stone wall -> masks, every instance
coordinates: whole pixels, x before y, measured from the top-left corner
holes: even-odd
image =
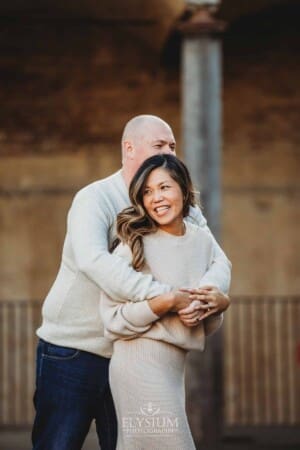
[[[2,42],[0,68],[1,83],[0,92],[1,103],[0,116],[0,195],[1,208],[0,225],[1,266],[0,277],[0,299],[42,299],[51,285],[59,265],[61,249],[65,231],[66,214],[73,195],[81,186],[108,175],[120,167],[120,140],[123,126],[134,115],[146,112],[159,115],[170,122],[175,131],[179,136],[179,109],[178,76],[161,69],[159,62],[152,52],[133,39],[130,27],[121,27],[112,34],[111,29],[84,24],[74,25],[57,23],[21,25],[3,24],[5,38]]]
[[[299,173],[300,163],[300,107],[300,93],[298,87],[300,72],[299,58],[300,36],[297,30],[296,18],[300,11],[299,6],[274,9],[263,14],[242,19],[230,28],[225,38],[224,125],[224,164],[223,171],[224,193],[224,245],[234,264],[232,292],[238,294],[298,294],[300,286],[299,268],[299,239],[298,224],[300,217],[299,203],[300,193]]]
[[[1,21],[0,93],[1,106],[0,111],[0,299],[43,299],[57,271],[65,229],[65,217],[74,192],[87,183],[107,175],[120,166],[120,139],[123,124],[134,115],[146,112],[160,115],[172,125],[180,147],[180,86],[178,65],[169,64],[166,52],[161,59],[142,43],[134,38],[130,25],[108,26],[76,22],[7,22]],[[295,22],[295,11],[284,8],[238,21],[229,29],[224,39],[224,140],[223,163],[223,246],[233,263],[232,294],[296,294],[299,290],[299,241],[298,237],[299,205],[299,85],[300,67],[296,60],[300,41]]]

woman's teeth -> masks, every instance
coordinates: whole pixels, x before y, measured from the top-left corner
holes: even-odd
[[[162,206],[155,208],[154,211],[158,213],[169,209],[169,206]]]

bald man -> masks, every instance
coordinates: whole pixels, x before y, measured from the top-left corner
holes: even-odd
[[[136,170],[145,159],[157,153],[175,153],[176,143],[171,127],[159,117],[148,115],[141,115],[130,120],[125,127],[122,138],[122,169],[107,178],[88,185],[76,194],[68,214],[66,235],[63,248],[61,264],[56,278],[45,300],[42,311],[42,324],[37,331],[39,339],[37,351],[36,388],[34,399],[36,414],[32,433],[33,449],[62,450],[80,450],[91,424],[95,420],[101,450],[115,450],[117,425],[108,379],[109,359],[112,353],[112,344],[105,337],[99,310],[100,289],[114,298],[126,298],[136,301],[158,298],[166,292],[172,292],[172,286],[164,285],[154,280],[152,275],[134,271],[124,260],[109,252],[116,235],[115,225],[117,214],[129,204],[128,187]],[[229,288],[231,264],[215,241],[215,258],[211,268],[199,282],[204,302],[214,305],[214,311],[223,312],[228,306],[229,300],[226,294]],[[189,326],[198,312],[191,305],[190,294],[182,292],[173,292],[175,302],[182,321]],[[190,208],[190,218],[202,227],[208,228],[199,208]]]

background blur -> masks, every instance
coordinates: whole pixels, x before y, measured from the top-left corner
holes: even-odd
[[[182,0],[126,0],[80,0],[66,1],[2,0],[0,6],[0,370],[0,449],[18,449],[14,436],[22,436],[22,450],[29,448],[28,433],[33,415],[32,400],[34,380],[35,331],[40,321],[40,306],[57,273],[66,225],[66,214],[74,194],[79,188],[120,168],[120,140],[123,127],[131,117],[143,113],[157,114],[172,125],[180,153],[182,145],[182,109],[180,66],[182,37],[177,30],[178,21],[185,19],[187,4]],[[222,440],[224,447],[232,443],[238,448],[276,448],[280,444],[284,450],[300,442],[300,259],[299,226],[300,170],[300,57],[300,1],[252,0],[224,0],[217,15],[228,23],[228,28],[219,37],[223,44],[223,91],[221,100],[223,113],[222,178],[222,246],[233,263],[232,306],[226,315],[223,333],[223,369],[221,377],[223,406]],[[199,418],[193,413],[193,425]]]

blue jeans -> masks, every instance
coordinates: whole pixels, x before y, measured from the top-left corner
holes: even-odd
[[[109,359],[75,349],[59,346],[40,340],[37,349],[36,380],[36,390],[34,396],[34,403],[36,414],[32,432],[33,450],[80,450],[88,432],[94,418],[101,450],[115,450],[117,434],[117,424],[115,411],[108,380]]]

